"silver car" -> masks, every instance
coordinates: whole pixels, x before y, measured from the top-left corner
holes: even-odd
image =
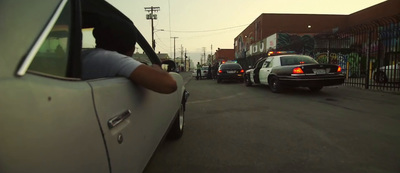
[[[397,62],[396,64],[385,66],[379,67],[379,70],[375,70],[373,73],[373,75],[375,82],[380,83],[384,83],[388,82],[392,83],[396,83],[400,82],[400,62]]]
[[[44,0],[40,1],[18,0],[2,0],[0,8],[1,23],[0,32],[0,50],[1,54],[0,69],[0,169],[0,173],[29,172],[55,172],[59,173],[68,172],[124,173],[129,172],[142,172],[159,143],[165,136],[172,139],[178,139],[183,135],[185,105],[188,95],[183,85],[182,77],[174,72],[169,72],[176,81],[178,86],[177,91],[171,94],[160,94],[143,88],[134,84],[130,80],[121,77],[86,80],[81,80],[81,63],[80,54],[82,50],[82,29],[93,27],[103,20],[111,20],[125,22],[131,22],[127,17],[105,1],[97,0]],[[139,32],[138,37],[138,43],[148,56],[152,63],[161,64],[157,56]]]

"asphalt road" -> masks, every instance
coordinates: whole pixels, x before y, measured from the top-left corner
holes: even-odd
[[[191,93],[187,106],[185,117],[185,131],[183,137],[176,141],[164,141],[155,153],[144,172],[149,173],[159,173],[234,172],[283,172],[330,172],[334,173],[338,172],[351,173],[400,172],[400,95],[367,90],[343,86],[323,88],[320,93],[312,93],[302,88],[287,91],[280,94],[272,93],[268,88],[261,86],[246,87],[242,84],[231,82],[217,84],[215,80],[195,80],[185,73],[181,73],[185,80],[187,90]]]

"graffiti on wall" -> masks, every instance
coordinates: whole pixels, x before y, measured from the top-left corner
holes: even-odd
[[[277,50],[295,51],[302,54],[308,55],[312,55],[312,53],[314,49],[315,41],[312,35],[302,35],[294,34],[282,33],[278,33],[277,48]]]
[[[362,66],[361,58],[358,53],[353,52],[351,53],[346,54],[338,53],[330,53],[329,56],[329,62],[328,59],[328,53],[326,52],[317,52],[314,57],[316,61],[323,64],[323,63],[336,64],[342,67],[343,73],[347,73],[348,70],[349,74],[349,77],[357,77],[361,75],[362,71],[360,67],[360,65]]]

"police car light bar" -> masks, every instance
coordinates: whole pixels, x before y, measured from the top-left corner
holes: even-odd
[[[296,54],[296,52],[294,51],[269,51],[268,54],[268,56],[274,55],[278,55],[291,54]]]

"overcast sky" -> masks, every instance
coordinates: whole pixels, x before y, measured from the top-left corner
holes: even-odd
[[[145,37],[151,44],[151,22],[145,18],[147,13],[143,7],[160,7],[160,11],[156,12],[158,19],[154,21],[156,46],[156,52],[169,53],[170,57],[173,58],[174,44],[172,37],[179,37],[175,39],[176,50],[176,57],[180,57],[181,46],[187,50],[187,54],[196,62],[199,60],[204,49],[207,54],[214,53],[217,48],[233,49],[234,38],[259,16],[263,13],[321,14],[349,14],[382,2],[385,0],[247,0],[149,0],[106,0],[130,18]],[[157,31],[162,29],[165,31]]]

